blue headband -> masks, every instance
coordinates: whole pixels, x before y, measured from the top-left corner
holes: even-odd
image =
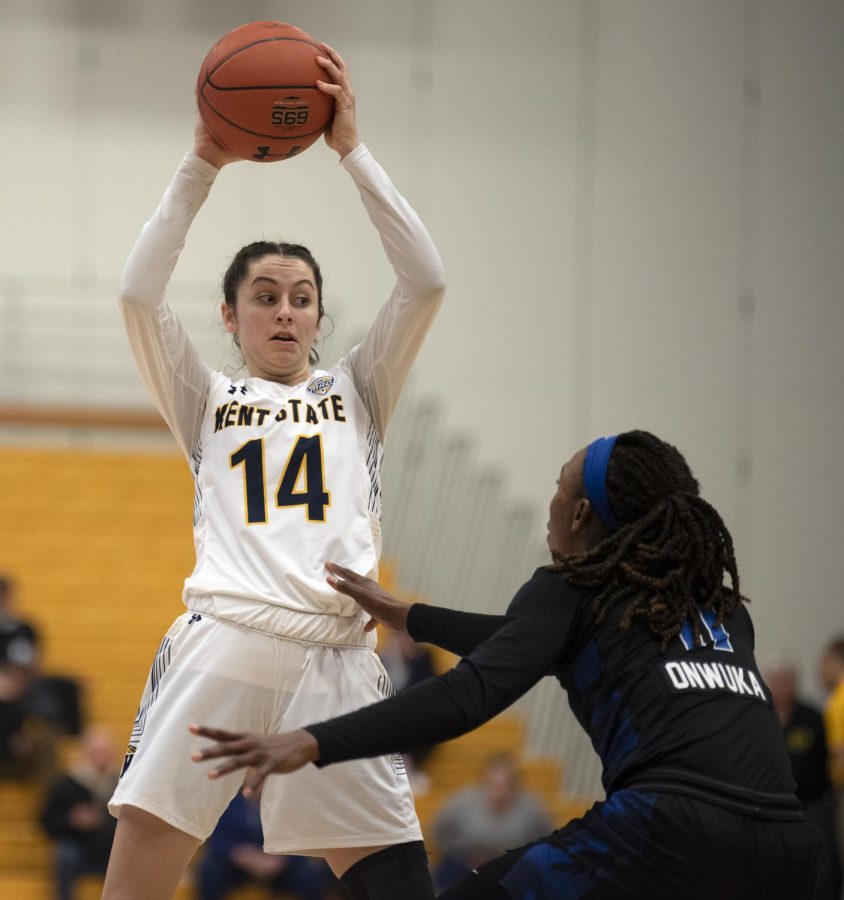
[[[611,532],[618,530],[619,525],[611,509],[606,492],[606,476],[609,459],[617,439],[616,436],[598,438],[587,447],[583,471],[583,481],[586,495],[600,520]]]

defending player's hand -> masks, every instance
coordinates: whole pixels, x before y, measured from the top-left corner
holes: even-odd
[[[320,90],[334,97],[335,110],[332,120],[324,134],[326,144],[338,153],[342,158],[352,151],[360,142],[357,131],[355,104],[355,95],[349,78],[347,65],[339,54],[327,44],[320,43],[324,56],[317,57],[318,64],[322,66],[328,76],[326,81],[318,80],[317,85]]]
[[[290,773],[319,758],[319,747],[315,738],[308,732],[302,729],[282,734],[266,735],[247,733],[234,733],[221,729],[191,724],[190,733],[218,742],[192,754],[193,762],[202,762],[212,759],[225,759],[223,763],[207,773],[212,780],[239,769],[247,769],[243,792],[248,797],[259,790],[269,775]]]
[[[326,580],[334,589],[351,597],[372,617],[365,627],[365,631],[369,632],[375,628],[379,622],[399,631],[405,631],[407,627],[407,618],[410,605],[395,598],[373,580],[358,574],[351,570],[328,561],[325,566],[331,574]]]

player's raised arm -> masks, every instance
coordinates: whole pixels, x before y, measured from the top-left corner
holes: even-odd
[[[326,81],[317,82],[320,89],[334,96],[336,113],[325,134],[326,143],[340,155],[342,164],[354,179],[370,219],[378,231],[388,259],[396,275],[395,287],[363,341],[348,354],[345,361],[351,370],[356,385],[375,423],[380,439],[384,441],[387,425],[416,356],[440,306],[445,292],[445,273],[441,259],[423,223],[405,198],[396,190],[389,177],[358,137],[355,97],[346,64],[340,55],[326,44],[321,44],[326,55],[317,59],[326,72]]]

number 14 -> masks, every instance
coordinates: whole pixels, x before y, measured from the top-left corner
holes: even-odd
[[[324,470],[321,435],[300,436],[293,446],[286,462],[276,491],[275,504],[277,508],[305,506],[307,522],[326,522],[325,510],[330,504],[330,494],[324,489]],[[243,467],[244,494],[247,524],[263,524],[267,522],[266,480],[264,458],[264,439],[249,440],[230,456],[230,468]]]

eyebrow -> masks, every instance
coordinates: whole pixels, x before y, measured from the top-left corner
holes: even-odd
[[[259,282],[268,282],[274,285],[278,285],[278,280],[269,276],[259,275],[252,279],[251,285],[253,286]],[[304,284],[312,287],[316,287],[311,280],[306,278],[303,278],[294,283],[293,287],[297,287]]]

